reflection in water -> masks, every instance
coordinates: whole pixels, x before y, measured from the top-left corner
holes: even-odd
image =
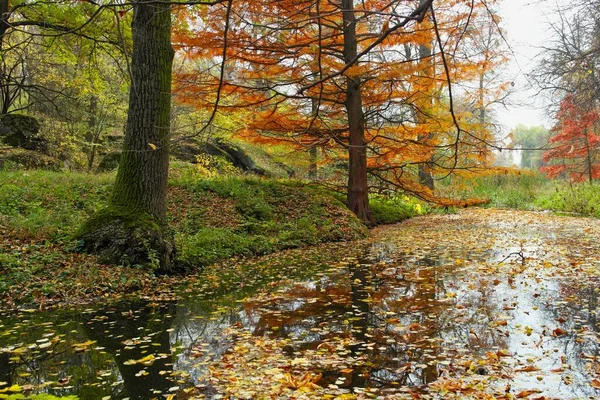
[[[459,236],[450,246],[413,246],[394,237],[370,245],[348,245],[342,258],[323,247],[313,263],[302,258],[303,270],[315,271],[309,275],[281,277],[257,296],[245,286],[236,292],[208,295],[187,290],[178,302],[150,303],[143,301],[130,301],[91,310],[24,314],[3,317],[0,338],[0,381],[6,385],[19,384],[34,392],[46,392],[57,395],[76,394],[83,399],[120,398],[141,399],[162,398],[174,393],[180,398],[197,395],[214,396],[224,389],[210,379],[225,356],[238,350],[240,336],[222,334],[228,328],[250,330],[254,336],[284,343],[279,352],[288,368],[311,354],[325,354],[330,362],[317,365],[314,370],[323,376],[315,383],[324,388],[333,387],[360,395],[367,388],[375,388],[382,397],[409,391],[424,394],[434,385],[453,377],[498,376],[499,382],[487,381],[494,393],[517,395],[521,390],[538,389],[537,395],[564,399],[598,395],[588,382],[600,374],[598,302],[599,282],[591,278],[583,283],[570,276],[559,277],[545,273],[548,257],[565,265],[586,264],[585,255],[598,250],[591,241],[580,255],[569,253],[558,237],[576,240],[578,235],[562,232],[498,223],[502,231],[493,231],[495,223],[481,224],[476,220],[453,216],[457,235],[481,230],[478,244]],[[416,227],[418,235],[432,235],[439,227]],[[542,246],[549,242],[555,245],[551,252]]]
[[[112,395],[118,398],[127,397],[131,399],[146,399],[162,393],[168,393],[168,389],[174,386],[172,381],[173,363],[169,334],[176,307],[173,303],[161,304],[145,304],[141,302],[119,304],[117,308],[105,310],[101,313],[87,314],[82,322],[85,331],[89,339],[94,341],[113,357],[123,382],[123,391]]]
[[[23,319],[15,324],[14,328],[4,332],[0,358],[0,379],[8,385],[15,383],[25,387],[60,396],[75,393],[82,399],[97,399],[107,396],[113,398],[148,399],[169,391],[173,384],[173,361],[169,333],[176,305],[172,303],[158,304],[149,304],[142,302],[126,302],[113,306],[109,306],[101,310],[87,310],[78,314],[69,313],[65,314],[56,313],[51,321]]]

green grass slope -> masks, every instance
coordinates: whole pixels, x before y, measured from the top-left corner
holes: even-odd
[[[132,266],[108,266],[99,264],[93,256],[72,252],[78,245],[71,237],[84,221],[108,201],[114,174],[97,175],[32,170],[28,171],[0,171],[0,299],[8,306],[30,302],[38,303],[64,301],[76,301],[146,288],[155,280],[150,271]],[[232,257],[262,255],[285,249],[307,246],[325,242],[354,240],[368,236],[368,230],[342,203],[319,188],[288,180],[271,180],[240,176],[199,177],[193,167],[179,168],[172,172],[169,191],[168,219],[176,239],[178,262],[190,270],[196,270],[212,263]]]

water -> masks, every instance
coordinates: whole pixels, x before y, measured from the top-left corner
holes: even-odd
[[[75,394],[82,399],[221,398],[259,398],[275,392],[275,397],[300,396],[319,398],[327,394],[365,396],[445,398],[455,392],[467,396],[483,392],[499,397],[508,393],[561,399],[598,397],[594,381],[600,374],[598,308],[598,223],[594,220],[551,217],[543,214],[474,210],[455,216],[431,216],[374,232],[377,240],[371,243],[331,245],[303,252],[294,252],[250,262],[262,277],[271,267],[282,272],[266,282],[251,275],[235,282],[235,289],[224,292],[214,288],[206,278],[198,279],[181,289],[173,300],[134,299],[85,309],[41,313],[31,310],[1,317],[0,336],[0,391],[15,384],[26,393]]]

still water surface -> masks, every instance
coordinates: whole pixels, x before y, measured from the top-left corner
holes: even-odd
[[[466,211],[457,216],[432,216],[377,230],[371,243],[326,245],[307,252],[294,251],[251,262],[268,269],[275,264],[297,265],[298,276],[285,277],[262,286],[240,287],[227,293],[209,292],[201,276],[178,291],[178,295],[169,301],[134,299],[88,308],[40,313],[30,310],[0,317],[0,393],[15,384],[26,393],[48,393],[59,396],[76,395],[81,399],[219,398],[227,394],[218,372],[219,367],[235,371],[238,366],[223,364],[224,357],[239,350],[246,337],[232,334],[230,328],[282,344],[277,357],[294,365],[307,358],[307,354],[325,354],[330,360],[312,368],[321,375],[314,384],[341,393],[362,394],[370,390],[380,396],[419,394],[425,396],[444,397],[428,388],[449,378],[484,379],[487,393],[516,394],[533,389],[532,396],[551,398],[597,398],[600,394],[591,383],[600,374],[598,308],[598,265],[597,222],[589,220],[564,219],[537,214],[479,211]],[[258,396],[245,382],[246,395],[238,393],[239,398]],[[255,354],[259,365],[264,354]],[[563,272],[576,266],[572,273]]]

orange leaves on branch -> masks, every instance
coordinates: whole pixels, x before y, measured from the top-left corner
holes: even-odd
[[[470,105],[453,110],[463,132],[459,132],[449,111],[447,82],[432,20],[428,14],[422,22],[410,21],[404,26],[397,27],[402,19],[392,15],[408,15],[415,9],[415,2],[383,2],[376,0],[354,1],[357,24],[356,46],[359,53],[374,43],[379,43],[353,65],[347,67],[344,52],[343,11],[339,3],[322,0],[306,0],[299,3],[291,0],[252,0],[233,4],[230,14],[226,44],[224,30],[225,5],[213,6],[208,14],[203,6],[193,15],[186,15],[188,31],[178,30],[174,36],[174,44],[193,67],[179,73],[175,90],[178,100],[202,110],[211,110],[219,89],[222,113],[247,112],[252,115],[236,128],[235,134],[256,143],[287,143],[296,148],[318,145],[332,162],[339,161],[348,148],[349,126],[346,104],[348,78],[360,87],[368,165],[382,180],[403,187],[410,186],[431,196],[418,185],[418,178],[412,170],[416,165],[428,163],[432,175],[445,175],[449,169],[480,170],[491,164],[491,152],[485,147],[494,138],[486,122],[477,119],[477,101],[471,100],[483,94],[486,99],[504,94],[502,90],[473,91],[464,95]],[[436,17],[450,75],[455,82],[479,82],[479,77],[496,67],[502,58],[496,49],[480,49],[473,47],[486,32],[482,27],[489,13],[482,4],[460,1],[443,0],[436,4]],[[226,51],[224,81],[220,83],[223,47]],[[464,29],[473,22],[474,29]],[[463,49],[465,43],[472,47]]]

